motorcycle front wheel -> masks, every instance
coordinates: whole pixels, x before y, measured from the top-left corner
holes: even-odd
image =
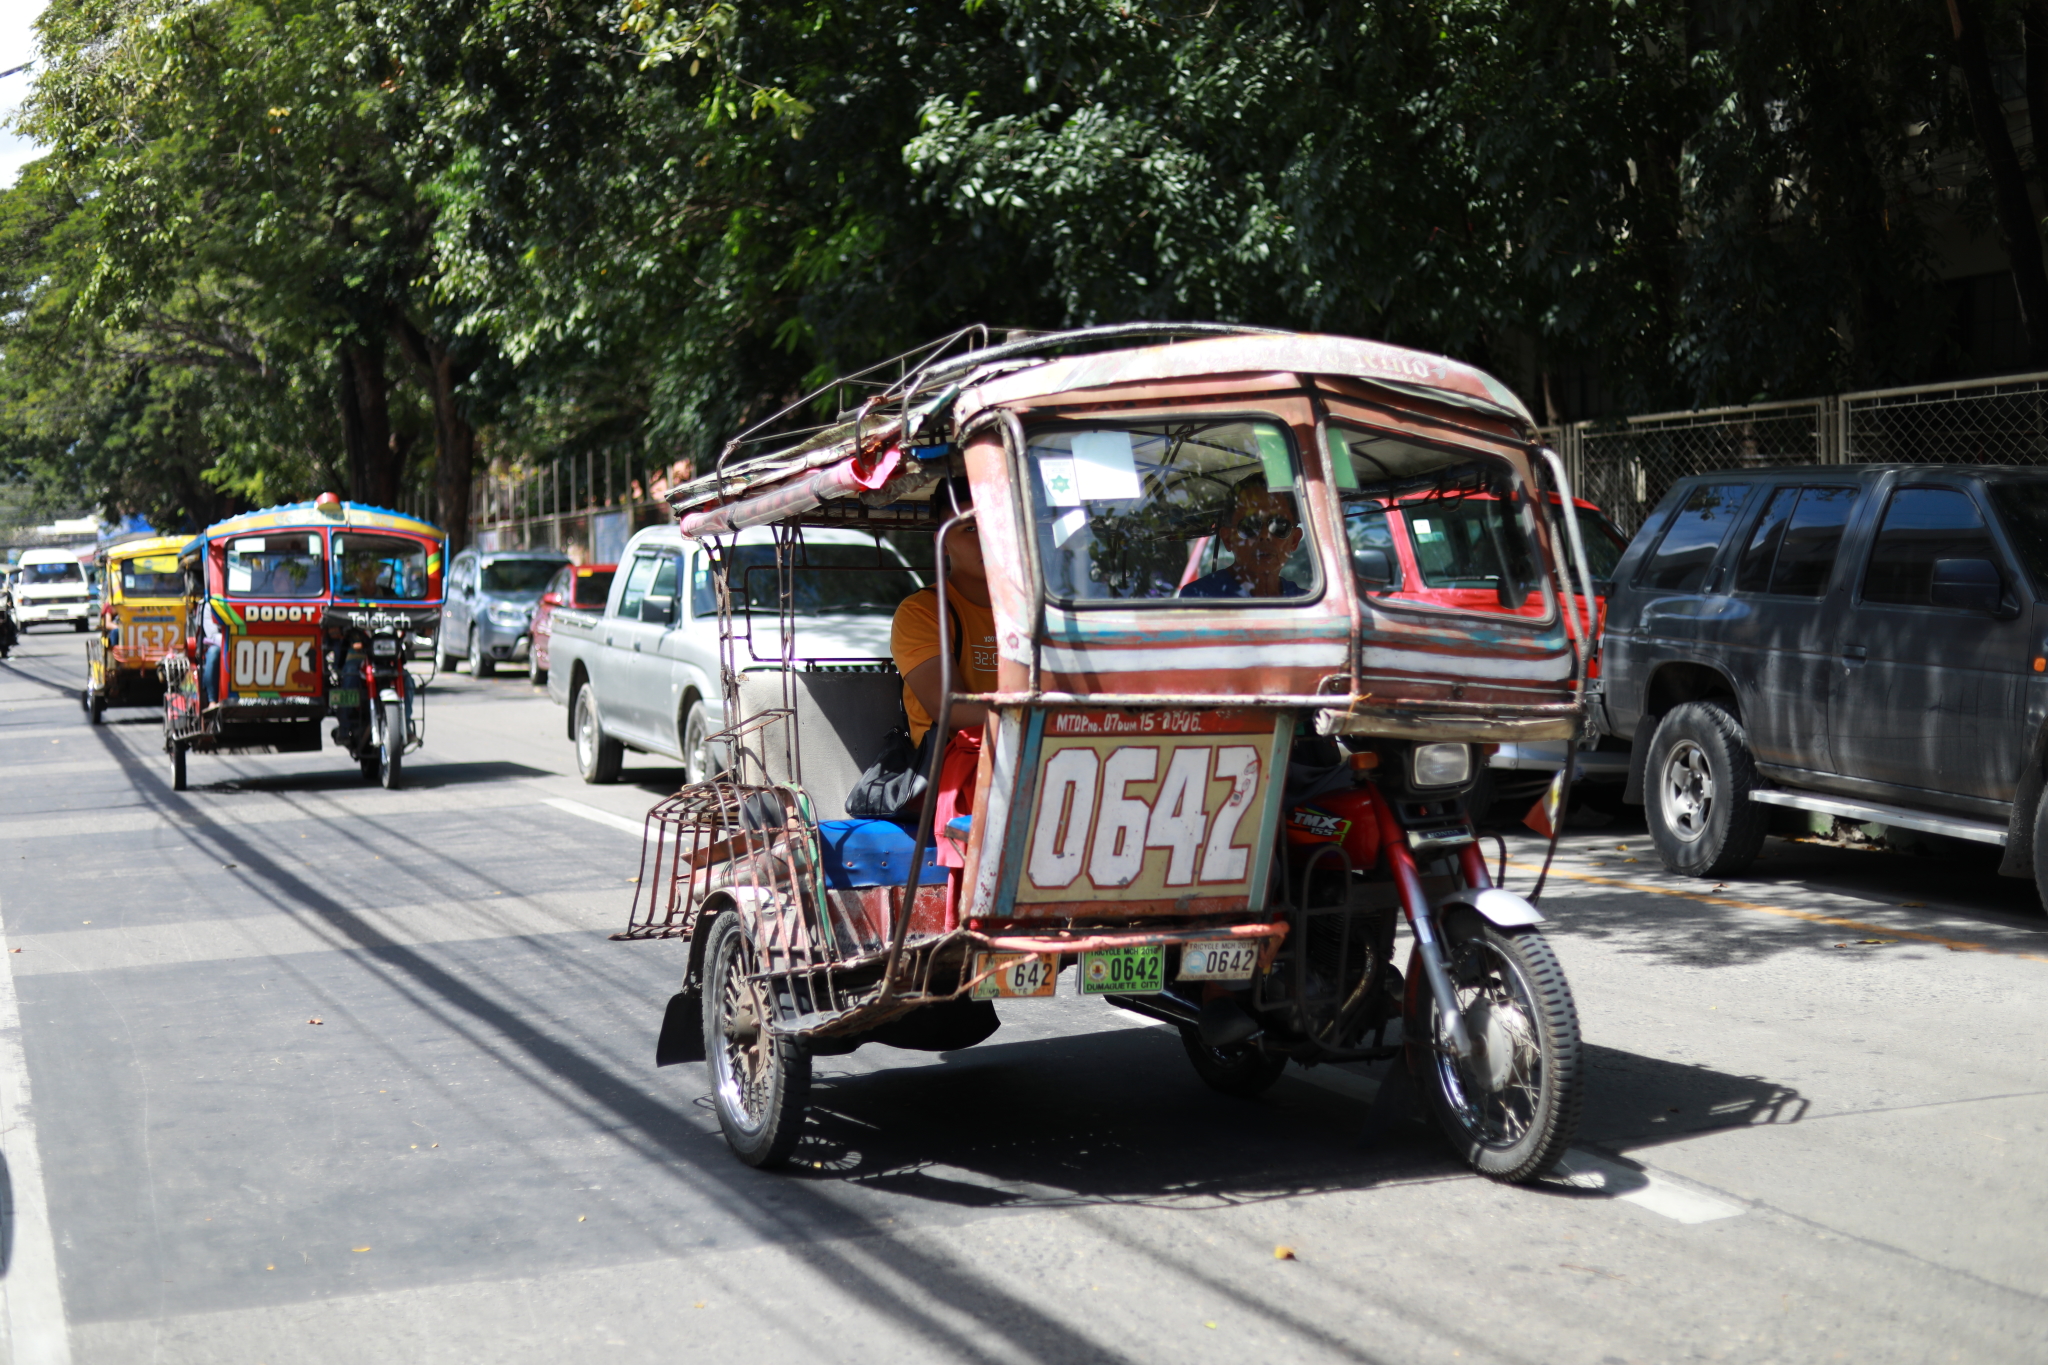
[[[402,784],[402,760],[408,737],[404,704],[398,700],[381,703],[382,722],[379,727],[377,753],[378,776],[382,787],[391,790],[397,790]]]
[[[1462,1158],[1479,1173],[1507,1182],[1531,1181],[1553,1168],[1575,1137],[1583,1104],[1584,1067],[1576,1008],[1569,987],[1550,945],[1533,925],[1502,929],[1467,909],[1445,917],[1442,948],[1446,967],[1474,1049],[1469,1057],[1456,1057],[1438,1005],[1423,976],[1423,1086],[1436,1124]]]

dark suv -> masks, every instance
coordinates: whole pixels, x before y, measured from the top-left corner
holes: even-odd
[[[1633,743],[1625,800],[1643,803],[1660,858],[1672,871],[1714,878],[1744,869],[1760,849],[1771,805],[2002,845],[2005,875],[2034,877],[2048,900],[2033,850],[2045,839],[2042,800],[2048,692],[2048,471],[1941,465],[1834,465],[1697,475],[1678,482],[1646,522],[1617,567],[1603,650],[1604,727]]]

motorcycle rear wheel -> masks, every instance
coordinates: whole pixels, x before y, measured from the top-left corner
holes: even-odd
[[[796,1041],[772,1034],[764,1017],[766,986],[748,981],[753,953],[735,913],[727,912],[714,919],[705,948],[702,993],[706,1063],[721,1129],[734,1154],[751,1167],[770,1168],[784,1164],[795,1149],[807,1117],[812,1059]]]
[[[1506,1182],[1530,1181],[1552,1169],[1575,1137],[1584,1100],[1584,1067],[1579,1026],[1571,991],[1550,945],[1533,925],[1502,929],[1466,909],[1449,915],[1443,927],[1445,964],[1475,1049],[1472,1058],[1455,1058],[1426,975],[1421,982],[1423,1023],[1417,1045],[1424,1054],[1423,1087],[1435,1123],[1461,1157],[1479,1173]]]
[[[1245,1098],[1256,1097],[1271,1088],[1285,1071],[1286,1058],[1267,1054],[1253,1044],[1242,1044],[1225,1048],[1212,1048],[1202,1042],[1198,1030],[1190,1025],[1179,1030],[1185,1050],[1198,1076],[1213,1089],[1225,1094]]]

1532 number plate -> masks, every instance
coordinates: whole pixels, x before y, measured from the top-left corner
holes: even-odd
[[[1162,992],[1164,988],[1164,948],[1158,945],[1106,949],[1081,955],[1080,977],[1083,994],[1137,994]]]

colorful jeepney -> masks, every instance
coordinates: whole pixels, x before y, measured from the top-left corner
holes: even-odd
[[[88,677],[80,699],[93,724],[101,724],[107,707],[156,706],[164,700],[161,661],[183,648],[183,587],[177,556],[188,538],[155,536],[125,541],[103,549],[97,557],[102,585],[100,606],[94,632],[87,645]]]
[[[422,685],[406,668],[418,639],[433,634],[443,599],[445,539],[441,530],[418,518],[325,495],[315,501],[266,509],[220,522],[183,545],[177,556],[183,588],[184,650],[165,659],[165,746],[172,759],[174,789],[185,789],[187,753],[287,753],[319,751],[324,723],[333,722],[330,738],[360,764],[364,779],[398,787],[404,755],[418,747],[425,733]]]

